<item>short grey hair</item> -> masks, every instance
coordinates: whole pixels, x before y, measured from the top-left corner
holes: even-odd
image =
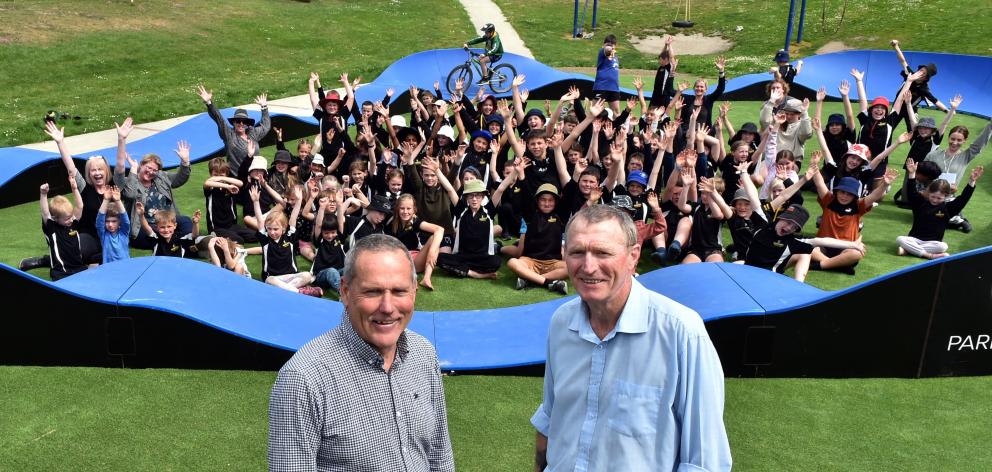
[[[620,227],[624,235],[625,243],[625,247],[633,247],[638,243],[637,238],[637,229],[631,217],[624,211],[614,207],[602,204],[596,204],[598,205],[588,206],[575,213],[567,225],[565,231],[565,239],[564,244],[567,247],[570,232],[573,225],[577,224],[576,222],[581,220],[580,226],[591,224],[595,224],[606,221],[615,221]]]
[[[383,234],[372,234],[357,240],[355,244],[346,254],[343,270],[342,278],[350,282],[355,276],[355,266],[359,256],[364,252],[381,253],[395,251],[401,251],[410,265],[412,281],[415,287],[417,283],[417,275],[414,261],[412,257],[404,244],[395,237]]]

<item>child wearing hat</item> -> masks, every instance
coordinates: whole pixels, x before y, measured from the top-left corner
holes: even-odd
[[[827,237],[847,241],[861,241],[860,229],[862,217],[872,209],[874,203],[880,201],[898,174],[894,169],[887,169],[883,177],[884,185],[877,185],[873,191],[863,198],[859,198],[862,185],[858,180],[852,177],[842,177],[835,180],[832,193],[818,173],[812,177],[818,196],[817,200],[823,210],[822,220],[817,237]],[[839,270],[850,275],[854,275],[854,268],[865,255],[863,250],[850,249],[818,248],[812,252],[811,270]],[[818,160],[818,153],[813,159]]]
[[[912,136],[909,141],[911,146],[906,160],[911,159],[918,163],[923,162],[928,154],[939,147],[943,140],[945,131],[962,100],[961,95],[957,95],[950,100],[951,107],[938,129],[935,120],[931,117],[920,117],[917,121],[917,115],[911,108],[907,109],[909,122],[912,127]]]
[[[527,226],[527,232],[521,235],[518,245],[521,249],[521,256],[508,260],[507,265],[517,276],[516,289],[520,290],[530,285],[536,285],[564,295],[567,291],[566,279],[568,275],[562,256],[562,241],[567,220],[560,215],[558,189],[552,184],[542,184],[537,190],[536,198],[521,199],[520,193],[513,194],[517,198]]]
[[[484,204],[489,192],[481,180],[470,180],[464,184],[462,198],[458,200],[453,212],[455,232],[454,245],[450,254],[442,253],[438,255],[437,266],[456,276],[483,279],[496,278],[498,269],[502,263],[501,257],[496,253],[494,219],[497,214],[496,207],[501,201],[504,191],[514,182],[515,178],[506,178]]]
[[[791,85],[796,77],[801,71],[803,64],[802,60],[797,61],[795,68],[790,62],[789,52],[785,49],[781,49],[776,52],[774,59],[777,65],[776,67],[772,67],[770,71],[774,74],[776,79],[782,80]]]
[[[914,113],[924,100],[938,109],[945,112],[949,111],[947,107],[936,98],[929,89],[929,82],[937,73],[937,66],[933,63],[923,65],[919,65],[917,71],[924,73],[913,80],[909,90],[911,96],[909,103]],[[901,66],[900,74],[905,80],[914,73],[911,69],[902,51],[898,40],[894,39],[889,43],[895,49],[896,54]],[[911,120],[907,114],[900,110],[900,114],[906,119],[907,128],[912,128]]]
[[[845,80],[838,89],[843,99],[847,117],[843,114],[835,113],[829,115],[825,123],[822,114],[824,101],[826,97],[826,88],[821,86],[816,95],[816,104],[815,117],[813,121],[814,128],[817,128],[817,124],[824,124],[823,134],[831,156],[843,156],[856,141],[857,137],[852,127],[854,122],[854,116],[849,97],[849,85]],[[824,142],[821,141],[821,148]]]
[[[904,104],[904,96],[901,92],[893,105],[885,96],[876,97],[869,106],[864,84],[864,73],[853,68],[851,74],[856,79],[859,95],[860,112],[856,115],[860,126],[857,143],[865,144],[874,156],[881,154],[891,143],[895,131],[895,127],[901,119],[898,112]],[[875,168],[875,180],[880,179],[887,163],[887,158],[881,165]],[[917,73],[913,73],[902,86],[904,91],[911,82],[917,78]]]
[[[839,162],[835,161],[822,129],[818,122],[814,122],[814,128],[818,138],[824,159],[824,163],[822,171],[824,180],[828,188],[832,188],[839,179],[846,177],[852,178],[859,183],[859,190],[856,194],[859,198],[867,196],[874,186],[876,171],[898,147],[910,140],[911,134],[907,132],[902,134],[880,154],[874,156],[865,144],[854,144],[841,154],[842,158]]]

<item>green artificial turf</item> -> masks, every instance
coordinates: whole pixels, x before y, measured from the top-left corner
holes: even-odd
[[[138,370],[78,368],[0,367],[0,470],[258,470],[266,467],[267,401],[274,372],[209,371],[160,369]],[[992,461],[992,449],[987,448],[987,434],[992,428],[992,377],[908,380],[894,379],[727,379],[725,419],[736,470],[980,470]],[[534,431],[528,420],[541,400],[542,380],[536,377],[489,376],[450,376],[445,378],[450,433],[458,471],[528,471],[533,461]]]

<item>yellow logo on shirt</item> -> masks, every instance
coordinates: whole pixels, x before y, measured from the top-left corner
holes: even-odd
[[[481,222],[482,221],[488,221],[488,217],[484,215],[477,219]]]
[[[68,236],[73,237],[77,235],[77,231],[73,230],[71,230],[68,232]]]
[[[288,248],[290,245],[288,241],[285,241],[281,243],[281,246],[284,248]]]
[[[935,215],[935,217],[940,218],[944,218],[945,216],[945,215],[942,211],[938,211]]]
[[[174,245],[170,248],[170,252],[176,253],[174,252],[179,252],[180,248],[178,245]]]
[[[558,218],[552,217],[548,219],[547,222],[551,223],[559,221],[556,219]]]
[[[773,242],[773,247],[780,248],[784,247],[784,244],[778,241],[774,241],[776,242]]]

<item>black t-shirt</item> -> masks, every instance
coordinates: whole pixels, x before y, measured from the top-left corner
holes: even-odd
[[[758,229],[754,234],[752,243],[749,247],[745,257],[745,264],[774,271],[781,274],[787,268],[790,257],[795,254],[811,254],[813,246],[802,240],[796,238],[795,234],[779,236],[775,230],[775,223],[773,222]]]
[[[754,211],[749,219],[745,219],[735,214],[728,222],[728,226],[732,237],[736,252],[736,260],[743,260],[752,242],[755,231],[765,225],[765,221]]]
[[[316,248],[316,252],[310,272],[315,275],[327,268],[334,268],[339,270],[343,269],[345,256],[344,247],[344,243],[339,234],[338,236],[329,241],[322,238],[315,244]]]
[[[842,176],[849,176],[858,180],[860,184],[859,192],[857,196],[860,198],[867,196],[871,191],[874,179],[873,170],[866,165],[849,172],[844,172]],[[832,191],[834,186],[838,180],[838,170],[835,164],[825,163],[822,170],[824,181],[828,188]],[[843,165],[847,165],[841,161]]]
[[[724,181],[725,185],[725,189],[722,195],[725,202],[731,202],[735,193],[740,186],[739,184],[740,176],[737,172],[736,165],[737,164],[732,156],[726,156],[717,166]],[[757,162],[752,161],[748,168],[748,174],[752,173],[757,166]]]
[[[384,226],[384,233],[395,237],[402,242],[407,249],[413,251],[422,249],[422,240],[420,236],[420,227],[422,220],[416,217],[409,223],[404,225],[401,222],[398,229],[394,230],[393,220],[386,222]]]
[[[582,195],[581,191],[577,182],[571,179],[564,187],[562,193],[562,197],[559,201],[558,205],[560,206],[558,213],[565,216],[569,219],[584,206],[588,199],[587,197]],[[603,197],[601,197],[599,203],[605,203]]]
[[[787,64],[783,66],[779,66],[778,71],[782,78],[782,80],[791,85],[796,77],[798,70],[791,64]]]
[[[561,188],[561,183],[559,179],[557,167],[554,158],[553,151],[549,148],[544,159],[537,159],[527,151],[524,155],[532,160],[532,165],[525,170],[526,182],[529,194],[533,195],[541,184],[549,183],[555,186],[560,192]]]
[[[909,142],[911,146],[906,159],[912,159],[918,163],[923,161],[929,153],[938,147],[941,143],[943,137],[938,130],[934,130],[929,137],[925,138],[919,136],[918,131],[914,130],[911,138]],[[906,168],[904,163],[903,169]]]
[[[848,151],[851,145],[857,141],[854,131],[845,126],[843,131],[838,135],[833,135],[828,132],[824,132],[824,137],[827,143],[827,146],[831,156],[836,162],[841,162]]]
[[[555,212],[547,213],[538,212],[527,219],[527,231],[524,241],[523,256],[540,260],[561,260],[562,237],[564,232],[566,222]]]
[[[649,215],[649,207],[647,204],[647,192],[644,192],[637,196],[630,195],[625,186],[617,184],[611,195],[625,195],[630,197],[632,204],[632,208],[630,209],[623,208],[623,211],[627,212],[634,221],[646,222]]]
[[[279,240],[271,240],[264,230],[259,231],[259,242],[263,252],[263,269],[262,278],[263,282],[268,276],[274,276],[290,274],[299,272],[295,262],[296,245],[295,228],[291,227]]]
[[[894,112],[889,113],[883,120],[876,122],[870,117],[870,110],[861,112],[856,116],[861,126],[858,138],[858,143],[864,144],[870,148],[872,158],[878,155],[886,149],[891,143],[892,137],[894,133],[895,127],[899,122],[900,118],[898,114]],[[883,165],[878,166],[884,169]]]
[[[494,248],[493,219],[496,215],[496,210],[491,201],[480,207],[474,215],[463,199],[459,201],[454,210],[456,233],[453,252],[478,255],[494,255]]]
[[[98,242],[100,241],[96,227],[96,219],[101,205],[104,199],[103,195],[99,194],[92,185],[86,185],[81,192],[83,207],[81,217],[79,221],[79,231],[88,234],[93,235]]]
[[[460,179],[466,168],[471,167],[475,168],[481,175],[481,180],[489,187],[490,167],[492,163],[491,152],[487,151],[480,153],[470,148],[467,152],[460,165],[458,171],[458,176]]]
[[[972,196],[975,188],[969,184],[964,186],[963,192],[953,200],[944,202],[937,206],[931,205],[927,199],[917,192],[910,192],[909,200],[913,207],[913,221],[909,236],[925,241],[942,241],[948,221],[954,216],[960,213]],[[908,179],[907,185],[913,188],[916,183],[915,179]]]
[[[173,233],[170,239],[166,239],[159,235],[155,236],[156,242],[151,255],[158,256],[188,258],[195,258],[197,250],[191,233],[181,236],[177,233]]]
[[[81,226],[78,220],[73,220],[70,226],[64,226],[51,219],[47,219],[42,222],[42,229],[48,244],[51,260],[50,276],[54,280],[85,270],[87,266],[83,261],[79,236]]]
[[[346,244],[346,248],[350,250],[354,243],[366,236],[373,234],[379,234],[383,233],[383,227],[375,225],[364,217],[358,217],[347,215],[345,217],[344,232]]]
[[[206,216],[208,232],[212,232],[216,229],[222,229],[229,228],[235,225],[237,221],[235,205],[235,195],[231,194],[228,190],[220,188],[204,188],[203,192],[205,197]]]
[[[701,202],[691,202],[689,203],[693,208],[692,214],[693,218],[691,237],[691,249],[695,251],[701,251],[722,250],[722,243],[720,239],[720,233],[723,220],[718,218],[712,218],[709,207]]]

